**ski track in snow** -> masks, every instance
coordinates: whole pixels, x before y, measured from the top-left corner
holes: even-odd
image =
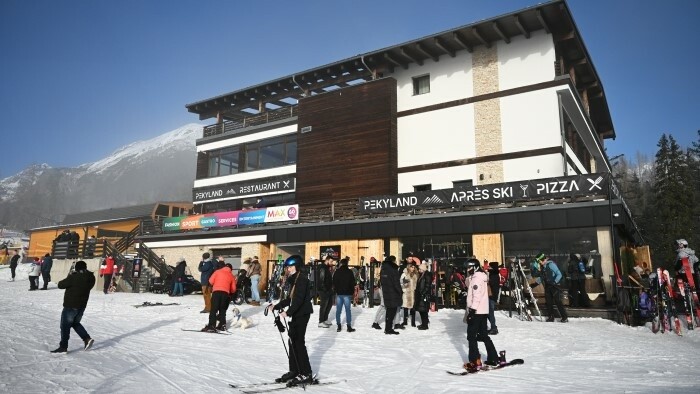
[[[646,327],[621,326],[607,320],[587,318],[571,319],[568,324],[519,321],[497,311],[498,335],[492,337],[497,349],[506,349],[508,359],[523,358],[526,364],[501,370],[459,377],[448,375],[445,370],[458,371],[467,357],[466,326],[462,321],[463,311],[446,309],[430,315],[430,330],[421,331],[409,326],[396,337],[371,328],[376,309],[352,308],[354,333],[347,333],[344,312],[341,317],[343,331],[336,332],[334,307],[328,318],[334,325],[327,329],[317,328],[318,310],[316,306],[307,329],[306,341],[312,367],[321,379],[345,381],[333,385],[305,388],[309,393],[451,393],[469,390],[496,392],[619,393],[698,393],[700,388],[697,376],[700,369],[700,330],[685,332],[679,337],[672,333],[654,334]],[[68,354],[55,355],[48,352],[58,346],[63,293],[53,282],[47,291],[29,291],[25,265],[18,267],[17,281],[9,283],[9,268],[0,266],[0,333],[0,393],[71,393],[78,392],[121,393],[139,392],[160,393],[207,393],[224,391],[239,392],[227,384],[246,384],[271,381],[286,371],[288,362],[282,342],[287,343],[286,331],[281,337],[270,316],[264,317],[262,307],[238,306],[243,316],[253,319],[255,325],[245,330],[232,328],[229,336],[180,331],[184,329],[198,329],[206,324],[208,315],[199,313],[204,303],[200,294],[176,298],[177,306],[133,308],[144,302],[172,302],[166,295],[120,293],[105,295],[99,290],[93,291],[82,322],[96,343],[88,352],[82,351],[82,342],[72,331]]]

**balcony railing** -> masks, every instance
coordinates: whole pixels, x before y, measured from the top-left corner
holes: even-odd
[[[255,115],[248,116],[238,121],[226,121],[220,124],[216,124],[204,127],[203,132],[203,138],[229,133],[234,133],[245,128],[269,123],[294,117],[298,115],[298,106],[294,105],[293,106],[285,107]]]

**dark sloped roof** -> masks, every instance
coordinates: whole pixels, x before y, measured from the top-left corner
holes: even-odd
[[[114,208],[96,211],[72,214],[67,214],[61,224],[61,226],[76,224],[113,221],[121,219],[132,219],[137,218],[150,217],[157,204],[146,204],[140,205],[126,207]]]

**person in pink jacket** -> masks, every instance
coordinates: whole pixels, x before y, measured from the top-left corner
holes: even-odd
[[[464,368],[471,371],[480,369],[482,365],[480,352],[478,346],[478,342],[484,342],[487,352],[487,358],[486,365],[495,366],[499,364],[498,354],[495,347],[488,334],[487,325],[487,321],[489,312],[488,281],[488,276],[481,267],[480,262],[476,259],[469,259],[466,264],[468,277],[466,281],[467,295],[467,309],[463,320],[467,325],[467,335],[469,351],[469,361],[464,364]]]

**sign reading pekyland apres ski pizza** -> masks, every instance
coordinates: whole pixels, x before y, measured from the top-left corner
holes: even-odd
[[[413,209],[420,209],[506,203],[521,201],[556,199],[570,197],[597,196],[607,196],[609,188],[609,174],[589,174],[564,177],[550,178],[474,186],[391,195],[364,197],[359,199],[359,211],[363,213],[397,211],[403,211]]]

